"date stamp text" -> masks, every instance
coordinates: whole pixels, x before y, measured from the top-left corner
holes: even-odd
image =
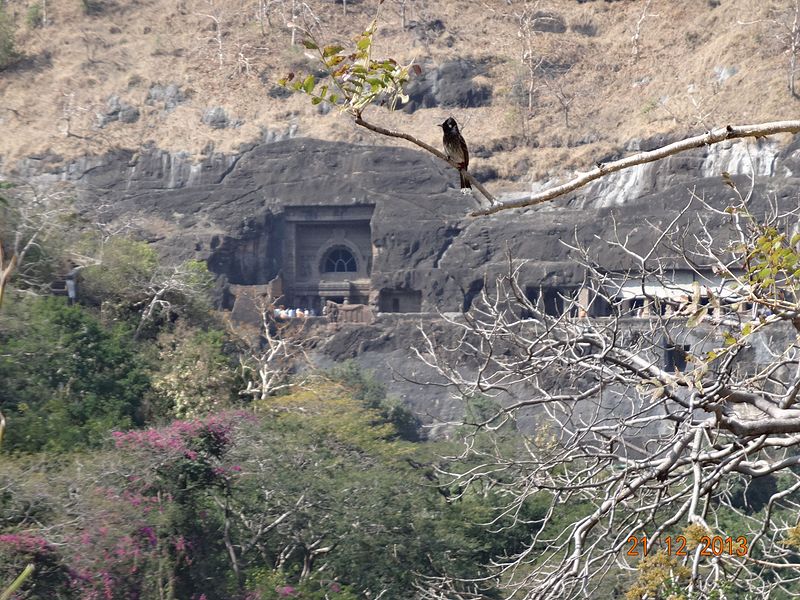
[[[646,536],[631,536],[626,540],[627,548],[626,556],[647,556],[650,551],[664,549],[667,555],[673,556],[687,556],[695,551],[690,548],[686,537],[682,535],[664,537],[658,545],[652,546]],[[732,556],[744,557],[748,552],[748,539],[744,536],[739,536],[735,538],[715,535],[711,536],[702,536],[696,546],[692,544],[693,548],[699,548],[699,556],[716,557],[726,554]]]

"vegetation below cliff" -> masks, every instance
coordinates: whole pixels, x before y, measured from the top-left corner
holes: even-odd
[[[67,298],[25,298],[18,289],[10,293],[0,315],[0,407],[5,418],[0,479],[0,582],[5,586],[30,562],[36,569],[18,598],[317,598],[404,597],[415,581],[445,573],[474,578],[488,558],[526,533],[520,528],[494,537],[477,525],[491,519],[491,496],[468,494],[460,498],[435,473],[436,456],[456,449],[418,442],[422,432],[413,416],[386,398],[385,389],[351,364],[305,376],[282,393],[248,400],[238,393],[245,387],[243,338],[210,311],[201,294],[193,298],[168,295],[173,309],[159,313],[143,327],[130,281],[152,265],[146,245],[125,241],[125,261],[108,270],[82,273],[81,304],[68,305]]]

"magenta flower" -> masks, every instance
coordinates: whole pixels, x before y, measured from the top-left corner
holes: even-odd
[[[142,537],[148,541],[151,546],[156,546],[157,542],[157,537],[154,529],[150,526],[140,527],[139,532]]]
[[[10,547],[17,551],[34,552],[42,552],[49,548],[49,544],[44,538],[23,533],[24,534],[0,534],[0,547]]]

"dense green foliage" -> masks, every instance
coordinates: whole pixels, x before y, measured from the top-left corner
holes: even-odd
[[[398,439],[397,429],[376,410],[367,407],[344,386],[324,378],[301,390],[275,399],[247,412],[226,412],[191,421],[175,421],[167,426],[114,433],[115,446],[72,458],[24,457],[3,464],[0,475],[0,522],[6,523],[0,559],[0,581],[10,581],[25,561],[33,561],[44,575],[26,584],[29,597],[106,598],[311,598],[408,598],[419,578],[444,574],[465,578],[488,574],[479,566],[503,547],[515,547],[529,532],[515,528],[494,535],[479,524],[491,519],[493,496],[466,495],[458,501],[433,484],[431,465],[423,462],[431,449]],[[491,578],[482,585],[484,598],[495,597]]]
[[[125,428],[229,407],[236,394],[234,358],[224,352],[225,338],[207,300],[210,276],[205,265],[192,260],[175,267],[162,266],[155,251],[144,243],[118,237],[102,245],[97,264],[81,270],[78,285],[80,304],[70,306],[65,298],[41,297],[20,293],[10,294],[0,311],[0,405],[9,425],[3,451],[61,451],[97,447],[106,441],[111,428]],[[27,292],[46,289],[66,260],[58,252],[59,244],[33,244],[23,267],[25,280],[11,280]],[[0,230],[0,238],[9,239],[8,231]],[[22,227],[7,220],[6,227]]]
[[[0,335],[0,406],[11,424],[5,442],[5,449],[44,450],[62,451],[82,446],[97,446],[105,440],[111,427],[124,427],[143,423],[142,411],[150,391],[149,378],[131,343],[129,330],[119,325],[107,329],[87,311],[77,306],[68,306],[62,298],[41,298],[10,303],[4,310]]]
[[[351,600],[364,597],[407,598],[426,577],[486,578],[484,582],[457,584],[492,599],[497,583],[483,565],[507,549],[520,548],[531,532],[518,527],[487,531],[498,499],[493,493],[455,493],[437,478],[435,457],[446,449],[420,441],[420,424],[408,410],[386,396],[385,387],[352,363],[344,363],[287,394],[236,406],[240,382],[234,369],[236,349],[200,295],[206,271],[189,264],[181,271],[164,269],[152,249],[138,242],[117,239],[105,245],[101,265],[81,271],[79,304],[69,305],[66,299],[11,293],[0,313],[0,409],[8,422],[0,466],[0,588],[7,587],[29,562],[37,567],[17,597],[102,599],[161,598],[262,600],[284,598]],[[158,284],[170,308],[143,323],[142,312]]]

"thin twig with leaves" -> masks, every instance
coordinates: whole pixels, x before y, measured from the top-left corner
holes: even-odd
[[[313,106],[326,102],[352,117],[357,125],[384,136],[407,140],[458,169],[458,163],[449,159],[439,150],[409,134],[393,131],[364,120],[363,113],[370,105],[381,105],[393,110],[399,102],[405,102],[408,98],[404,93],[403,88],[413,74],[419,75],[422,69],[415,64],[402,65],[392,58],[375,60],[371,54],[377,23],[377,16],[355,41],[355,49],[348,49],[341,45],[321,45],[310,32],[306,32],[306,39],[302,42],[306,48],[317,52],[320,63],[327,75],[328,84],[311,74],[299,75],[291,73],[278,81],[279,85],[310,96]],[[468,171],[466,175],[472,185],[477,189],[494,205],[497,201]]]

